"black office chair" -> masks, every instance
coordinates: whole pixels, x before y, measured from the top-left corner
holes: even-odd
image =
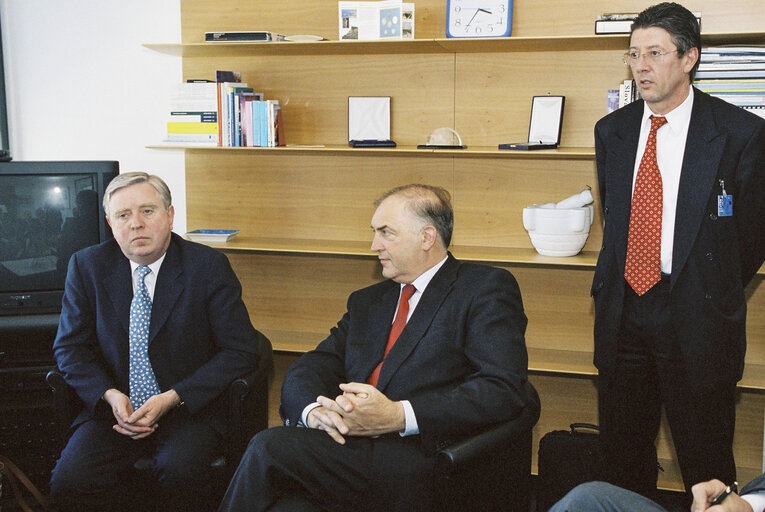
[[[491,428],[454,444],[438,452],[436,464],[436,503],[433,510],[442,511],[509,511],[528,512],[530,508],[530,490],[532,447],[532,430],[540,416],[541,406],[538,394],[533,385],[527,381],[525,388],[527,403],[519,417],[509,422]]]
[[[436,455],[435,482],[436,499],[433,508],[433,512],[471,512],[488,511],[529,512],[531,491],[532,430],[540,417],[541,405],[537,391],[528,380],[525,385],[526,404],[518,418],[490,428],[442,449]],[[279,412],[283,424],[290,425],[280,403]]]
[[[212,501],[221,498],[252,436],[264,429],[268,428],[268,401],[269,387],[273,379],[273,356],[271,342],[264,338],[259,350],[260,360],[258,367],[253,372],[232,381],[226,392],[226,399],[228,403],[226,423],[231,427],[223,443],[222,452],[210,465],[211,479],[216,497]],[[58,369],[54,368],[46,375],[46,380],[52,391],[52,402],[57,422],[61,427],[60,436],[62,449],[68,438],[69,426],[81,409],[82,405],[73,390],[67,385]],[[146,477],[152,466],[152,459],[139,459],[134,465],[137,477],[148,491],[151,487],[151,479]]]

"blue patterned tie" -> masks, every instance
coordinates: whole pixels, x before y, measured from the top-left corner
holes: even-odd
[[[130,399],[134,409],[138,409],[150,397],[160,393],[158,385],[148,357],[148,338],[152,303],[147,290],[144,280],[147,274],[152,270],[147,266],[139,266],[137,270],[138,278],[135,291],[130,310],[129,339],[130,343],[129,374]]]

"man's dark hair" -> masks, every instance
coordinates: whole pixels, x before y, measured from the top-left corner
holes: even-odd
[[[378,207],[386,199],[395,195],[402,195],[407,201],[407,207],[418,217],[428,224],[432,224],[436,229],[444,248],[448,248],[451,240],[454,223],[454,216],[449,192],[441,187],[419,184],[411,184],[394,188],[388,191],[375,201],[374,206]]]
[[[698,49],[699,57],[690,72],[690,82],[693,82],[700,61],[701,51],[701,45],[700,26],[695,15],[682,5],[672,2],[664,2],[648,8],[641,12],[633,22],[631,26],[631,33],[638,29],[644,29],[652,27],[662,28],[669,33],[677,49],[677,58],[682,57],[690,49],[694,47]]]

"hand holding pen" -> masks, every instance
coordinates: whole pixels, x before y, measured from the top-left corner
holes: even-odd
[[[736,493],[738,490],[738,485],[736,481],[730,485],[726,485],[722,482],[718,480],[713,480],[694,485],[692,489],[694,500],[691,508],[692,512],[700,512],[708,510],[711,512],[753,512],[749,503],[739,497]]]

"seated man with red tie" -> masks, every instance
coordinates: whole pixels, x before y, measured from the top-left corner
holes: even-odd
[[[527,323],[517,282],[506,270],[458,261],[447,251],[453,228],[453,212],[447,190],[425,185],[406,185],[387,192],[377,202],[371,225],[374,235],[371,249],[379,255],[384,281],[350,294],[345,315],[316,349],[303,355],[287,372],[282,389],[282,409],[287,425],[261,432],[252,439],[219,510],[403,510],[428,510],[433,499],[432,478],[436,450],[480,428],[514,419],[523,410],[527,363],[524,334]]]

